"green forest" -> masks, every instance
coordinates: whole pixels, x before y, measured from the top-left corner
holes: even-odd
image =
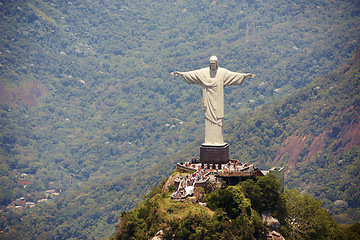
[[[293,188],[322,200],[325,207],[339,223],[357,221],[360,216],[360,180],[358,174],[360,170],[359,126],[360,114],[360,90],[359,86],[360,76],[360,47],[354,56],[348,63],[336,70],[322,77],[314,79],[310,84],[278,102],[269,105],[256,112],[251,112],[243,122],[235,120],[229,128],[231,134],[228,138],[233,147],[233,154],[244,160],[248,160],[259,166],[271,164],[282,166],[287,166],[286,184],[288,188]]]
[[[280,192],[280,184],[272,174],[264,176],[243,181],[236,185],[218,189],[204,196],[207,207],[188,201],[176,201],[170,200],[171,188],[176,189],[173,185],[165,192],[161,190],[165,182],[154,188],[147,198],[138,207],[131,211],[122,213],[115,235],[110,238],[111,240],[126,239],[150,239],[162,230],[161,238],[167,239],[266,239],[266,232],[279,228],[282,236],[286,239],[300,240],[305,239],[360,239],[359,222],[347,228],[341,228],[337,226],[329,213],[321,206],[322,202],[307,195],[302,195],[298,191],[286,189],[284,193]],[[270,212],[276,218],[279,225],[273,223],[268,226],[262,220],[264,214]]]
[[[201,89],[169,75],[173,70],[186,71],[206,67],[211,54],[218,56],[220,66],[232,71],[253,73],[257,76],[238,87],[225,88],[225,139],[230,145],[231,156],[265,169],[278,165],[287,167],[286,186],[319,199],[338,223],[351,224],[359,220],[359,142],[348,136],[348,132],[355,132],[359,119],[359,64],[354,55],[359,45],[360,33],[360,1],[325,0],[321,1],[230,0],[225,2],[205,0],[153,1],[79,0],[62,2],[50,0],[10,0],[0,2],[0,203],[0,239],[95,239],[108,238],[113,234],[121,212],[133,209],[156,186],[173,172],[177,161],[198,158],[198,149],[204,138],[204,118],[201,105]],[[285,147],[291,145],[291,138],[301,142],[300,153],[293,153]],[[322,148],[315,148],[312,143],[319,138],[323,139]],[[24,202],[36,204],[27,208]]]

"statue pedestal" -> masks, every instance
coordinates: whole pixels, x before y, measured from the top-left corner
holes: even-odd
[[[210,165],[208,164],[213,164],[213,166],[217,163],[219,167],[221,163],[222,164],[227,164],[229,161],[229,146],[230,145],[227,144],[219,146],[207,145],[202,145],[200,148],[200,161],[203,165],[205,164]]]

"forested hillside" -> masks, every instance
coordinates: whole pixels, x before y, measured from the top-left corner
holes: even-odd
[[[232,186],[223,187],[207,194],[205,189],[200,187],[202,193],[182,201],[170,200],[172,191],[165,187],[168,183],[169,189],[176,189],[170,178],[152,190],[148,197],[136,208],[131,211],[122,213],[116,233],[109,239],[113,240],[132,239],[154,239],[158,238],[165,239],[202,239],[206,240],[215,239],[285,239],[294,240],[317,239],[360,239],[359,223],[354,224],[349,227],[341,228],[335,223],[331,216],[321,205],[321,201],[306,195],[302,195],[298,191],[286,189],[284,193],[280,192],[280,184],[272,174],[247,180]],[[200,200],[202,204],[197,203],[196,199]],[[175,171],[175,175],[180,173]]]
[[[20,209],[10,213],[2,213],[1,230],[23,239],[44,235],[60,239],[79,238],[86,236],[90,239],[111,236],[119,212],[135,207],[143,195],[174,170],[172,163],[181,158],[197,157],[198,146],[203,138],[203,118],[200,89],[186,84],[182,79],[171,77],[169,73],[174,70],[186,71],[206,66],[210,55],[217,55],[221,66],[234,71],[255,73],[257,77],[239,86],[226,89],[225,105],[226,124],[244,119],[248,112],[285,96],[306,85],[314,79],[343,65],[354,54],[360,38],[358,1],[266,1],[137,1],[92,1],[12,0],[0,2],[0,144],[1,173],[0,205],[6,206],[17,198],[24,197],[27,202],[36,202],[41,199],[49,199],[48,203],[39,204],[28,210]],[[257,163],[264,167],[273,166],[270,159],[262,160],[255,155],[245,160]],[[228,129],[228,136],[233,154],[241,152]],[[60,195],[50,194],[45,190],[54,190]],[[290,187],[299,187],[297,181]],[[242,153],[236,157],[246,157]]]
[[[270,164],[287,167],[286,183],[287,187],[297,189],[303,193],[310,194],[322,200],[324,205],[338,222],[346,222],[359,221],[360,217],[360,122],[360,47],[354,56],[348,63],[336,70],[319,78],[314,79],[309,85],[297,91],[291,96],[253,112],[245,118],[228,125],[229,141],[232,145],[233,154],[243,160],[252,162],[259,166],[265,166]]]

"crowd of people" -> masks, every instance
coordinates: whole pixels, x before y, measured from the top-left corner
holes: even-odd
[[[179,199],[186,198],[188,194],[188,193],[186,190],[186,188],[191,187],[195,187],[195,183],[200,181],[204,181],[208,179],[206,170],[200,169],[198,171],[192,174],[188,174],[176,180],[180,182],[177,191],[172,194],[172,198],[175,199]]]
[[[211,165],[210,167],[205,164],[201,164],[198,160],[194,159],[187,162],[181,162],[177,163],[188,168],[196,170],[196,172],[192,174],[188,174],[179,178],[174,181],[179,181],[179,185],[176,191],[172,194],[171,199],[181,199],[186,198],[189,194],[190,188],[195,187],[195,183],[199,181],[203,181],[208,179],[207,175],[211,172],[223,173],[227,174],[253,172],[254,170],[254,165],[245,163],[242,161],[234,159],[230,160],[227,164],[221,164],[218,169]]]
[[[248,164],[243,162],[239,160],[232,160],[227,164],[225,164],[221,166],[221,172],[224,173],[235,173],[246,172],[250,172],[254,171],[254,167],[252,164]]]
[[[199,168],[200,164],[201,165],[199,161],[200,160],[195,159],[191,159],[191,161],[187,161],[187,162],[180,161],[179,164],[184,166],[188,168],[192,168],[195,169]]]
[[[187,194],[184,188],[178,188],[178,190],[176,192],[172,193],[172,194],[171,198],[174,199],[182,199],[187,197]]]
[[[230,160],[227,164],[215,164],[219,166],[220,167],[216,167],[212,164],[206,165],[208,164],[201,164],[198,160],[194,159],[190,160],[192,161],[184,162],[179,162],[179,164],[190,169],[195,169],[198,171],[204,170],[209,171],[209,170],[214,171],[219,171],[223,173],[230,172],[250,172],[254,170],[254,165],[245,163],[242,161],[234,159]]]

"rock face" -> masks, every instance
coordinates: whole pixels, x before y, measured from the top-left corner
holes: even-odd
[[[269,228],[270,231],[268,232],[266,236],[268,240],[270,239],[275,240],[285,240],[285,238],[279,233],[280,229],[280,224],[279,220],[275,218],[269,213],[263,213],[262,215],[262,219],[265,226]]]
[[[175,178],[176,179],[180,177],[180,173],[178,172],[177,171],[174,175],[170,176],[164,185],[162,189],[162,193],[165,193],[168,189],[170,185],[174,185]]]
[[[318,136],[311,136],[310,134],[306,136],[301,136],[294,134],[290,136],[284,140],[282,146],[274,160],[274,165],[281,163],[283,157],[287,156],[288,170],[290,171],[295,169],[295,166],[301,153],[307,152],[306,156],[303,156],[304,159],[313,159],[317,153],[324,151],[324,142],[328,136],[332,134],[332,130],[326,130]],[[341,151],[344,152],[348,150],[353,146],[360,144],[360,122],[354,124],[350,124],[343,126],[339,129],[340,133],[339,132],[338,142],[333,150],[333,154],[337,154]],[[305,146],[309,146],[307,150]]]
[[[270,240],[285,240],[285,238],[279,233],[275,231],[271,231],[273,232],[269,232],[266,237],[268,237],[265,239]]]
[[[262,220],[265,226],[269,228],[271,230],[269,231],[274,231],[279,232],[280,230],[280,224],[279,220],[275,218],[269,213],[263,213],[262,216]]]
[[[149,240],[162,240],[163,239],[162,235],[164,234],[163,230],[159,230],[161,231],[158,231],[154,237]]]

